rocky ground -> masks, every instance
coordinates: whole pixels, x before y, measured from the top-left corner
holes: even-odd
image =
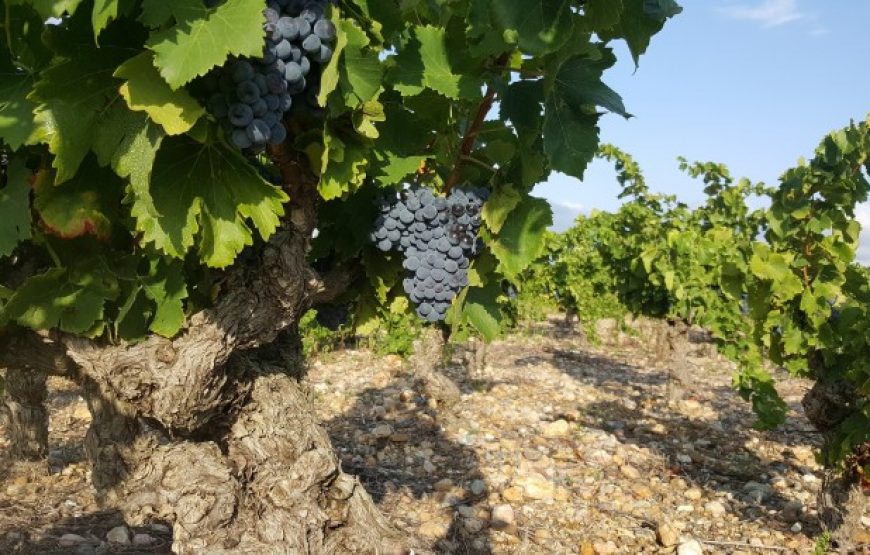
[[[730,369],[705,348],[683,351],[678,362],[695,370],[677,384],[668,368],[674,361],[653,353],[644,337],[621,337],[592,347],[578,335],[550,322],[489,346],[483,367],[469,369],[463,349],[457,349],[444,372],[462,393],[457,402],[438,401],[411,365],[396,357],[379,358],[366,351],[346,350],[322,356],[311,364],[310,389],[346,470],[358,475],[392,522],[417,538],[424,550],[445,553],[578,553],[585,554],[696,553],[812,553],[819,531],[814,507],[822,473],[812,454],[816,437],[801,415],[799,401],[809,384],[780,376],[779,389],[796,413],[785,428],[771,433],[754,430],[750,408],[730,389]],[[170,531],[159,524],[131,529],[111,510],[100,511],[95,504],[80,444],[90,416],[74,384],[54,380],[51,393],[52,449],[48,466],[0,463],[0,553],[169,553]]]

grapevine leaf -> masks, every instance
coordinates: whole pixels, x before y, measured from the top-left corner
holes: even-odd
[[[623,9],[623,0],[589,0],[584,10],[584,15],[588,21],[588,25],[591,30],[602,31],[611,28],[619,22]]]
[[[119,49],[101,48],[92,50],[75,59],[60,59],[48,69],[42,72],[41,79],[36,83],[32,97],[40,101],[35,118],[54,158],[51,165],[57,169],[56,184],[71,179],[92,146],[95,137],[109,123],[106,119],[107,107],[117,96],[117,83],[111,76],[119,61]]]
[[[620,22],[608,29],[601,29],[598,33],[601,38],[606,41],[615,38],[624,38],[629,48],[635,65],[637,65],[640,57],[648,47],[652,36],[659,32],[663,27],[666,19],[681,12],[682,8],[671,0],[659,0],[651,3],[646,0],[623,0],[624,8]]]
[[[621,96],[601,81],[603,65],[600,61],[595,62],[583,56],[575,56],[563,62],[554,78],[554,94],[564,99],[567,104],[576,112],[580,113],[587,107],[600,106],[610,111],[621,115],[626,118],[631,117],[626,111]]]
[[[152,124],[145,113],[130,111],[122,105],[116,105],[109,109],[106,118],[106,125],[100,128],[94,142],[93,149],[100,164],[106,166],[110,165],[120,177],[125,178],[138,185],[147,187],[155,157],[164,135],[160,127]]]
[[[343,140],[328,129],[324,133],[324,149],[322,155],[321,177],[318,187],[321,196],[326,200],[337,198],[346,192],[352,192],[362,185],[366,175],[366,169],[369,163],[370,147],[355,141]]]
[[[95,0],[92,13],[92,25],[94,33],[94,38],[98,39],[103,29],[113,20],[118,16],[119,0]]]
[[[264,240],[275,232],[287,197],[281,190],[266,183],[241,154],[220,143],[201,144],[183,137],[167,139],[157,154],[150,182],[139,176],[131,182],[133,205],[130,212],[136,219],[136,227],[143,235],[143,242],[153,243],[156,248],[173,257],[180,258],[196,244],[202,261],[211,267],[227,267],[245,246],[252,244],[252,230],[247,222],[248,218]]]
[[[40,15],[43,20],[52,17],[59,17],[65,14],[73,14],[82,2],[82,0],[32,0],[31,3]]]
[[[514,209],[496,237],[490,244],[490,248],[500,263],[500,268],[509,279],[518,276],[533,261],[540,256],[545,245],[545,234],[548,227],[552,225],[552,213],[549,203],[545,200],[533,197],[526,197]]]
[[[339,70],[339,82],[346,106],[353,108],[364,102],[375,99],[378,95],[382,88],[383,76],[383,70],[376,54],[369,49],[369,37],[351,21],[341,20],[340,25],[346,41]]]
[[[463,314],[470,324],[481,333],[486,341],[492,341],[498,336],[500,329],[500,314],[497,303],[499,292],[497,286],[492,283],[485,287],[473,287],[469,289],[463,309]]]
[[[542,118],[542,104],[544,99],[543,88],[543,81],[517,81],[506,88],[500,104],[500,115],[502,119],[509,120],[518,130],[527,131],[536,131],[540,129]]]
[[[177,135],[188,131],[205,112],[203,107],[183,89],[173,91],[163,79],[153,64],[153,54],[144,52],[123,63],[115,72],[115,77],[127,79],[120,89],[121,93],[131,110],[146,112],[152,120],[161,125],[169,135]]]
[[[481,215],[490,230],[494,233],[499,233],[508,217],[515,208],[521,202],[522,198],[515,188],[509,185],[504,185],[495,190],[484,205]]]
[[[505,31],[515,34],[517,42],[523,51],[536,55],[542,55],[556,50],[570,38],[573,27],[573,19],[570,0],[539,0],[533,3],[521,0],[492,0],[491,8],[496,20]]]
[[[185,320],[183,300],[187,298],[187,292],[182,265],[177,263],[162,262],[156,265],[153,274],[144,281],[144,291],[147,297],[157,305],[149,329],[154,332],[165,337],[171,337],[179,332]]]
[[[13,149],[17,149],[23,144],[33,141],[32,137],[35,133],[36,127],[34,123],[33,112],[35,105],[26,98],[33,84],[32,78],[27,75],[9,75],[3,74],[0,80],[0,139]]]
[[[348,42],[348,31],[344,26],[349,26],[355,29],[351,22],[345,19],[339,19],[336,23],[337,35],[332,57],[327,64],[322,70],[320,84],[320,91],[317,98],[319,106],[327,106],[327,100],[330,94],[337,89],[339,81],[339,64],[344,63],[342,54]]]
[[[546,102],[544,129],[544,150],[553,169],[581,179],[588,165],[597,151],[599,139],[598,116],[593,114],[579,114],[570,108],[564,99],[553,94]]]
[[[30,187],[28,181],[30,173],[20,160],[13,158],[10,162],[7,171],[7,185],[0,190],[0,258],[10,255],[19,242],[30,239],[31,235]]]
[[[153,34],[147,45],[155,54],[154,63],[161,75],[173,90],[204,74],[211,69],[224,63],[228,56],[260,56],[264,50],[263,0],[228,0],[213,10],[207,10],[200,0],[173,0],[185,9],[173,8],[176,21],[174,26]]]
[[[106,301],[115,299],[117,292],[117,282],[98,264],[92,264],[89,271],[77,272],[67,269],[55,268],[43,273],[29,278],[21,285],[0,312],[0,321],[13,321],[24,327],[40,330],[56,328],[69,333],[86,333],[103,317],[103,308]]]
[[[470,75],[454,73],[449,57],[449,53],[445,40],[446,33],[444,29],[431,26],[418,26],[414,28],[413,39],[404,46],[396,58],[396,69],[393,76],[394,88],[406,96],[415,96],[427,87],[449,98],[474,98],[480,95],[481,82]]]
[[[59,186],[53,186],[53,176],[51,171],[40,172],[34,184],[34,207],[47,231],[61,238],[68,239],[88,235],[92,235],[100,239],[106,239],[110,236],[113,220],[117,219],[117,209],[123,192],[123,183],[110,170],[100,167],[93,157],[82,164],[74,178]]]

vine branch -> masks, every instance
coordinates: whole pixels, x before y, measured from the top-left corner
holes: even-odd
[[[449,194],[452,189],[459,182],[462,165],[470,155],[474,148],[476,140],[487,115],[492,107],[495,99],[496,91],[490,82],[487,86],[483,99],[478,107],[477,112],[462,141],[457,155],[451,171],[445,184],[445,193]],[[506,65],[511,53],[505,51],[496,61],[494,65],[497,67]]]

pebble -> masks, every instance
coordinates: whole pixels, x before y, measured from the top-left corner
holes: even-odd
[[[507,488],[502,492],[502,496],[506,501],[515,502],[519,502],[523,501],[524,497],[523,490],[521,487],[513,486],[508,488]]]
[[[790,527],[790,531],[794,533],[798,533],[802,531],[802,526],[800,522],[796,522]]]
[[[691,539],[680,544],[677,549],[677,555],[703,555],[703,550],[701,544],[697,540]]]
[[[482,480],[478,479],[472,481],[469,488],[473,495],[482,495],[486,490],[486,483]]]
[[[507,504],[502,504],[493,507],[491,514],[491,523],[493,528],[497,530],[501,530],[511,527],[515,522],[515,515],[512,506]]]
[[[679,533],[670,523],[662,522],[657,526],[656,533],[656,537],[658,542],[661,546],[668,547],[675,545],[679,542]]]
[[[433,520],[422,523],[418,529],[419,535],[429,538],[439,538],[443,537],[447,534],[449,527],[440,521]]]
[[[720,516],[724,515],[727,511],[726,507],[722,503],[718,501],[710,501],[704,505],[705,510],[714,516]]]
[[[133,545],[138,546],[147,546],[152,544],[156,541],[154,537],[148,534],[142,533],[136,533],[133,537],[132,541]]]
[[[450,490],[454,485],[453,481],[449,478],[445,478],[440,480],[434,484],[434,490],[436,491],[445,492]]]
[[[567,421],[563,419],[559,419],[545,425],[543,429],[543,436],[549,438],[557,438],[567,436],[570,431],[570,426]]]
[[[593,544],[594,553],[597,555],[613,555],[618,553],[618,547],[614,541],[610,540],[605,542],[597,542]]]
[[[390,437],[394,432],[392,426],[388,424],[382,424],[375,427],[371,430],[372,435],[376,438],[382,439]]]
[[[113,528],[108,532],[106,537],[109,542],[118,544],[123,545],[130,545],[130,530],[125,526],[118,526]]]
[[[78,545],[83,543],[87,543],[88,540],[81,536],[76,534],[68,533],[63,535],[58,539],[58,543],[62,546],[67,547]]]
[[[703,495],[703,491],[698,488],[690,488],[683,494],[687,499],[694,500],[700,500]]]
[[[638,479],[640,477],[640,473],[637,469],[632,466],[628,465],[624,465],[620,467],[620,473],[627,478],[634,480]]]
[[[521,486],[525,495],[531,499],[540,500],[548,500],[553,499],[555,491],[554,484],[539,474],[533,473],[528,476],[515,481],[516,485]]]
[[[150,524],[150,528],[155,531],[161,533],[170,533],[172,529],[168,526],[163,524],[158,523]]]

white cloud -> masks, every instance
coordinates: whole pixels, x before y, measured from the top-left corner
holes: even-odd
[[[798,10],[797,0],[762,0],[756,5],[749,5],[743,4],[717,8],[718,12],[728,17],[761,23],[763,27],[772,27],[781,25],[806,17],[803,13]]]
[[[856,207],[856,218],[863,228],[860,236],[856,259],[859,262],[866,265],[870,265],[870,203],[866,203]]]

